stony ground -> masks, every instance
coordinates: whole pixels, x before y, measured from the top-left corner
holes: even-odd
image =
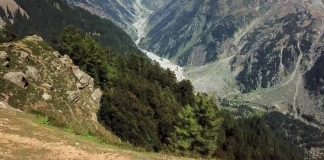
[[[184,159],[177,157],[173,157],[165,155],[136,151],[132,148],[123,146],[124,147],[105,144],[101,144],[95,137],[76,135],[66,130],[54,127],[47,124],[39,117],[22,112],[0,108],[0,159],[7,160],[5,159],[24,160],[64,160],[68,159],[73,160],[89,160],[93,159],[100,160],[126,160],[139,159],[143,160],[148,159],[155,159],[159,160],[166,159]]]

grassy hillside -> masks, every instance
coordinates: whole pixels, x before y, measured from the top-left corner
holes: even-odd
[[[44,117],[32,115],[26,113],[0,108],[0,144],[1,142],[0,151],[0,159],[10,159],[23,160],[27,159],[40,160],[46,159],[51,160],[63,160],[70,159],[87,160],[91,159],[102,160],[174,160],[188,159],[187,158],[177,157],[166,155],[136,151],[136,148],[119,146],[102,143],[98,138],[90,135],[76,135],[68,130],[66,130],[49,125],[42,119]]]

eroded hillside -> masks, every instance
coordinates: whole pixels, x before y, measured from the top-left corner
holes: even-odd
[[[31,36],[19,41],[8,43],[0,44],[0,85],[1,108],[16,108],[20,110],[44,116],[48,118],[50,123],[54,125],[72,129],[75,133],[84,134],[90,134],[102,136],[108,141],[118,142],[118,138],[114,137],[110,132],[105,130],[98,122],[97,115],[100,105],[99,103],[102,93],[98,87],[95,87],[93,78],[78,68],[68,56],[63,56],[49,47],[40,37],[35,36]]]

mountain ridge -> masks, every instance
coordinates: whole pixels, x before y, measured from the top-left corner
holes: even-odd
[[[164,8],[153,13],[149,20],[147,37],[142,40],[140,45],[150,51],[157,52],[160,56],[169,58],[179,64],[188,67],[187,78],[193,81],[196,90],[212,94],[216,93],[221,98],[227,98],[235,100],[237,96],[240,101],[249,101],[261,105],[274,106],[277,110],[295,115],[297,117],[315,117],[315,123],[323,123],[322,105],[324,100],[319,95],[320,91],[314,94],[303,84],[308,84],[313,78],[318,87],[322,86],[320,79],[321,75],[307,74],[311,68],[316,68],[321,63],[318,58],[322,56],[324,18],[323,14],[324,6],[322,1],[315,0],[301,1],[278,0],[274,1],[251,1],[247,2],[241,1],[211,1],[207,0],[203,2],[193,0],[189,2],[179,1],[172,1]],[[306,77],[312,75],[316,77]]]
[[[182,31],[173,34],[185,34],[190,37],[190,33],[180,27],[188,15],[194,16],[192,25],[198,28],[197,32],[204,32],[204,18],[211,20],[221,19],[217,25],[212,21],[207,24],[218,32],[207,32],[210,37],[222,40],[227,44],[222,49],[229,50],[215,61],[202,66],[196,64],[204,64],[205,48],[201,44],[193,51],[199,55],[189,57],[188,75],[198,91],[210,90],[218,99],[202,93],[194,93],[194,89],[189,80],[176,81],[176,77],[171,69],[162,69],[161,64],[170,62],[144,50],[153,60],[149,60],[123,31],[109,21],[112,17],[99,18],[78,7],[71,3],[68,7],[63,1],[55,0],[37,1],[33,4],[26,1],[16,0],[17,4],[23,7],[30,19],[18,12],[13,19],[13,23],[8,20],[3,32],[15,39],[30,34],[41,34],[46,42],[69,56],[61,56],[44,43],[42,38],[36,36],[2,44],[0,55],[2,62],[1,83],[5,84],[0,91],[13,93],[0,95],[4,101],[0,107],[11,105],[39,116],[41,123],[67,126],[87,137],[102,136],[97,127],[105,127],[104,133],[111,131],[124,141],[141,148],[151,151],[170,151],[175,154],[232,159],[243,157],[254,159],[269,158],[281,159],[288,158],[298,159],[320,156],[323,152],[322,131],[316,127],[321,127],[321,95],[322,75],[318,75],[322,65],[321,47],[322,37],[321,31],[311,30],[321,26],[321,6],[316,10],[305,8],[303,4],[292,1],[262,1],[258,4],[253,1],[200,1],[192,0],[177,9],[184,1],[158,1],[150,3],[149,1],[108,1],[113,7],[106,10],[120,16],[120,9],[137,13],[136,18],[123,15],[133,21],[129,22],[138,34],[131,37],[144,45],[153,29],[158,33],[159,27],[146,26],[146,18],[150,19],[160,13],[166,23],[171,22],[168,27],[176,25]],[[253,16],[271,8],[274,4],[278,4],[265,20],[253,20]],[[65,72],[63,80],[55,80],[54,86],[51,82],[51,75],[59,71]],[[41,62],[42,56],[50,56],[43,61],[54,63],[40,68],[36,62]],[[95,111],[86,110],[89,106],[83,100],[89,103],[96,99]],[[287,4],[297,6],[298,12],[293,11],[295,6],[287,9],[286,13],[276,12],[285,8]],[[33,89],[40,79],[47,81],[44,86]],[[55,104],[33,104],[36,96],[40,102],[48,101]],[[58,85],[63,88],[58,96],[52,87]],[[88,5],[95,8],[101,1],[92,0]],[[224,9],[207,12],[212,6]],[[42,72],[46,70],[51,73],[45,79]],[[243,5],[243,9],[230,12],[230,10]],[[118,143],[118,139],[111,134],[111,141]],[[245,26],[238,31],[232,25]],[[47,21],[38,16],[50,17],[51,21]],[[176,47],[177,39],[173,40],[171,47]],[[232,36],[236,37],[235,41],[225,40]],[[27,91],[31,93],[25,96],[19,91]],[[100,86],[101,90],[93,88],[94,84]],[[52,67],[59,67],[58,71],[52,71]],[[51,60],[52,55],[61,61]],[[95,122],[94,126],[83,121]],[[73,103],[76,107],[65,107]],[[174,5],[176,10],[169,12]],[[29,67],[22,66],[25,61]],[[309,50],[316,51],[308,55]],[[46,91],[37,91],[44,87]],[[244,22],[252,22],[246,26]],[[197,39],[199,34],[193,33]],[[34,10],[36,5],[40,10]],[[251,11],[251,5],[256,11]],[[196,20],[202,20],[200,25]],[[185,41],[185,46],[191,46]],[[171,45],[160,43],[167,47]],[[150,10],[155,11],[151,16]],[[231,42],[236,45],[227,45]],[[173,17],[173,13],[179,14]],[[72,61],[80,67],[75,66]]]

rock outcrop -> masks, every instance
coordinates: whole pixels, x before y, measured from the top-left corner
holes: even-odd
[[[28,18],[29,18],[27,13],[14,1],[16,0],[0,0],[0,10],[1,8],[4,12],[4,15],[0,17],[0,29],[4,27],[8,22],[12,22],[14,17],[18,14],[22,15]]]
[[[50,118],[54,124],[67,127],[81,134],[96,133],[103,135],[110,134],[107,130],[98,123],[97,119],[93,119],[93,115],[96,115],[100,106],[99,102],[102,92],[98,89],[94,90],[94,85],[93,78],[86,73],[79,69],[67,55],[63,56],[49,47],[39,36],[31,36],[21,40],[10,43],[0,44],[0,62],[2,63],[10,59],[8,68],[0,65],[0,102],[3,94],[7,94],[9,99],[8,105],[27,112],[36,112]]]
[[[73,62],[68,55],[64,55],[64,56],[60,58],[60,60],[63,64],[68,65],[72,65],[73,63]],[[55,56],[58,56],[56,55],[58,54],[54,53]]]
[[[8,54],[4,51],[0,51],[0,60],[6,60],[8,58]]]
[[[33,79],[37,81],[40,79],[40,75],[39,71],[35,68],[33,67],[27,66],[26,75],[27,77]]]
[[[102,91],[98,88],[99,89],[95,89],[93,93],[91,94],[92,98],[96,101],[100,101],[102,96]]]
[[[29,56],[29,54],[24,51],[20,51],[19,54],[20,52],[20,57],[19,57],[21,61],[25,61],[28,60]]]
[[[68,100],[73,102],[77,102],[79,97],[79,94],[81,94],[77,91],[67,91],[66,93],[68,96]]]
[[[72,68],[74,74],[79,81],[79,82],[81,82],[76,84],[78,88],[83,88],[88,87],[92,90],[94,86],[94,79],[86,73],[83,71],[78,68],[80,67],[74,66],[70,67]]]
[[[22,72],[8,72],[10,73],[6,73],[3,77],[5,79],[9,81],[22,88],[26,88],[27,87],[29,83],[27,79],[27,76]]]

